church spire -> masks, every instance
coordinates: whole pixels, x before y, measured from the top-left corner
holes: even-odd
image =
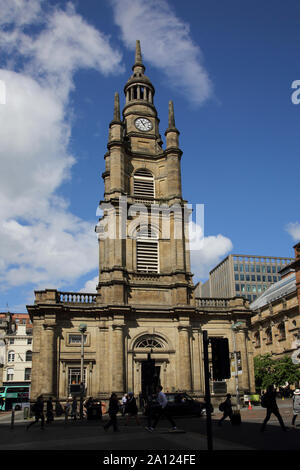
[[[141,49],[140,40],[136,40],[136,41],[135,62],[132,68],[132,69],[135,73],[136,71],[139,72],[144,73],[145,69],[145,67],[142,60],[142,56]],[[142,67],[142,71],[141,69]]]

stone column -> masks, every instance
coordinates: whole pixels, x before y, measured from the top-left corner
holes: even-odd
[[[109,374],[111,373],[110,366],[110,361],[107,353],[108,351],[108,341],[109,329],[106,323],[107,321],[103,320],[101,325],[99,327],[99,338],[97,350],[97,376],[98,382],[96,387],[100,393],[108,397],[110,391],[110,379]]]
[[[190,353],[189,330],[189,326],[178,326],[179,338],[179,357],[177,363],[179,367],[179,374],[176,376],[179,378],[178,389],[187,391],[191,391],[191,370]]]
[[[124,344],[123,329],[123,325],[119,324],[115,324],[113,327],[113,361],[111,373],[112,375],[112,391],[118,394],[123,394],[124,392]]]
[[[43,369],[43,375],[42,394],[48,396],[56,396],[56,392],[55,388],[56,382],[56,350],[55,331],[56,325],[52,324],[44,324],[44,343],[43,347],[44,351],[44,355],[43,360],[44,360]]]

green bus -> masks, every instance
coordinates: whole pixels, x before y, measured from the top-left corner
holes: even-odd
[[[24,386],[18,386],[10,385],[8,386],[0,386],[0,411],[8,411],[13,408],[16,410],[21,410],[23,406],[23,403],[29,403],[30,390],[30,386],[22,385]]]

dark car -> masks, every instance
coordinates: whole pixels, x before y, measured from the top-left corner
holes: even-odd
[[[165,393],[166,397],[168,401],[168,408],[172,415],[176,416],[185,415],[193,415],[200,416],[206,412],[206,406],[205,402],[201,402],[192,398],[188,394],[184,393]],[[212,406],[210,411],[213,412]]]

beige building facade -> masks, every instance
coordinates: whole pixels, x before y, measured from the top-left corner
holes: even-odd
[[[81,350],[79,329],[82,322],[87,326],[84,335],[84,381],[88,395],[107,400],[112,391],[120,394],[131,391],[138,395],[143,389],[143,364],[150,353],[155,362],[156,373],[165,391],[185,391],[197,397],[204,397],[203,331],[207,330],[210,337],[228,337],[230,350],[234,353],[234,340],[240,355],[239,387],[241,391],[254,392],[253,358],[248,330],[251,314],[248,301],[242,298],[212,299],[202,300],[196,297],[190,265],[190,255],[186,225],[186,202],[182,196],[180,163],[182,154],[179,144],[179,132],[175,125],[173,103],[169,101],[169,125],[165,133],[166,141],[165,149],[159,131],[159,121],[154,102],[155,89],[145,72],[138,40],[133,73],[124,87],[125,101],[122,118],[120,114],[119,95],[115,94],[113,119],[109,126],[109,136],[103,176],[105,188],[104,199],[100,206],[103,213],[96,228],[99,241],[99,281],[96,294],[61,292],[51,289],[35,292],[35,304],[27,306],[33,325],[32,399],[40,394],[64,399],[68,396],[70,384],[80,382]],[[235,374],[225,382],[226,390],[235,394]],[[234,333],[231,325],[240,321],[240,329]],[[212,383],[212,392],[218,393]]]
[[[290,356],[300,367],[300,311],[299,307],[300,291],[300,243],[295,246],[295,260],[280,271],[281,279],[266,290],[263,295],[250,305],[253,315],[251,322],[251,334],[254,356],[267,354],[271,354],[274,359],[279,359],[285,356]]]

